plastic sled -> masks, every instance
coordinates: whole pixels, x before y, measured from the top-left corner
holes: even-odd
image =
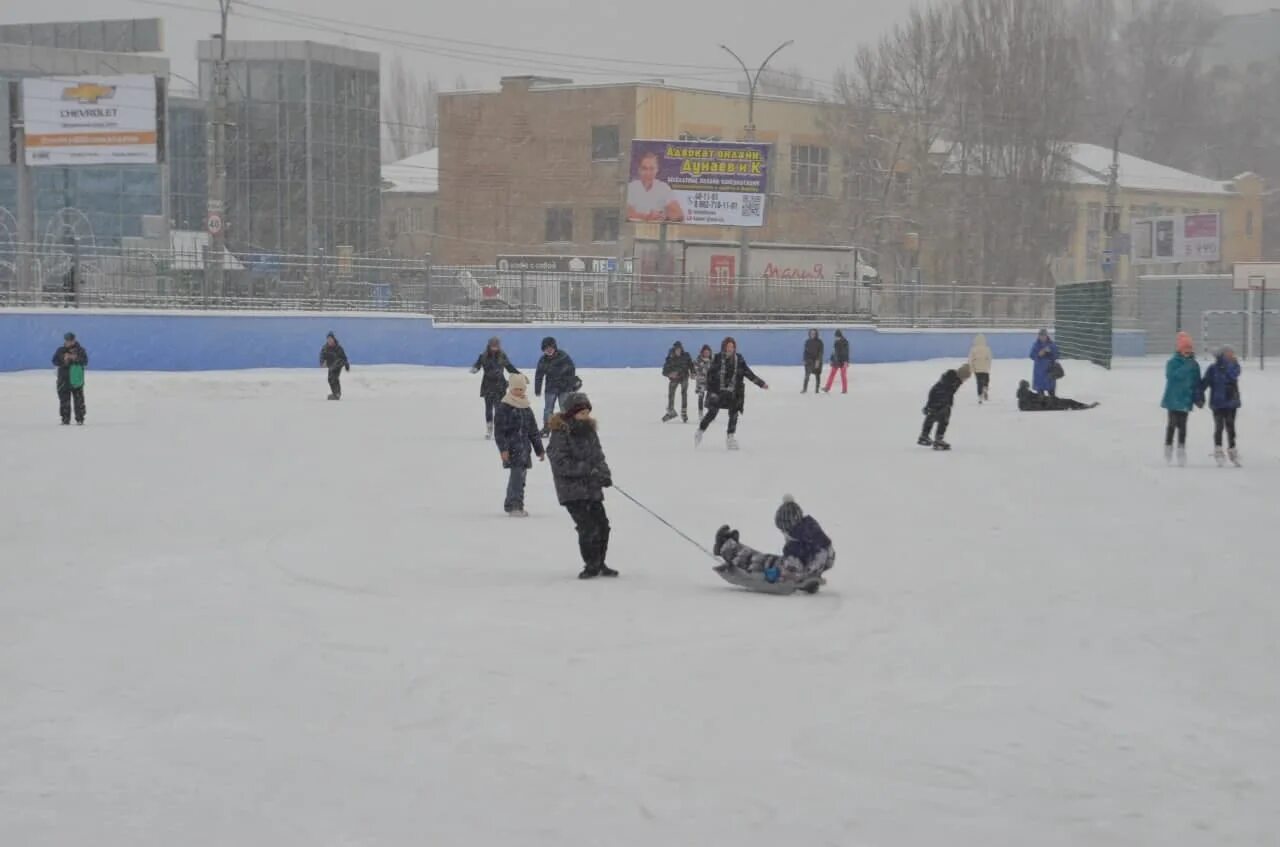
[[[762,574],[745,572],[726,563],[722,563],[712,568],[720,577],[732,585],[755,592],[779,595],[788,595],[801,591],[815,595],[826,581],[821,577],[814,577],[804,582],[781,582],[769,583]]]

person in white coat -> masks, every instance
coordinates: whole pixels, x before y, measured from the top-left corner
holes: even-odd
[[[968,362],[975,377],[979,401],[981,404],[989,399],[989,386],[993,355],[984,335],[979,333],[974,339],[969,354]]]

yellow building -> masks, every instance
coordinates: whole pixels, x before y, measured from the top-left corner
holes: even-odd
[[[1144,264],[1135,267],[1127,255],[1120,255],[1114,278],[1119,281],[1132,281],[1138,273],[1229,272],[1232,262],[1262,258],[1262,219],[1263,179],[1249,172],[1227,181],[1213,180],[1126,154],[1120,154],[1117,201],[1121,214],[1120,233],[1132,233],[1134,220],[1162,216],[1214,212],[1220,213],[1222,229],[1221,263]],[[1104,224],[1112,151],[1096,145],[1076,144],[1069,150],[1069,206],[1074,212],[1074,225],[1067,254],[1054,260],[1054,275],[1058,282],[1101,278],[1106,239]]]

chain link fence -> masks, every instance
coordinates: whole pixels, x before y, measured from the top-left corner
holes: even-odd
[[[428,261],[337,255],[224,254],[220,260],[201,245],[189,250],[88,246],[61,243],[24,245],[0,242],[0,307],[73,307],[155,309],[359,311],[430,313],[443,322],[784,322],[835,321],[907,328],[1029,328],[1053,323],[1054,288],[1014,285],[884,283],[843,278],[749,278],[577,272],[501,271],[492,266],[441,266]]]

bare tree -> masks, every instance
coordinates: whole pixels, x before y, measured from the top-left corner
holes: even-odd
[[[397,160],[437,147],[439,140],[439,127],[437,97],[441,88],[433,77],[419,75],[409,68],[401,56],[397,55],[392,60],[389,78],[384,88],[383,107],[383,156],[388,160]],[[460,76],[455,79],[455,89],[466,88],[466,80]]]

